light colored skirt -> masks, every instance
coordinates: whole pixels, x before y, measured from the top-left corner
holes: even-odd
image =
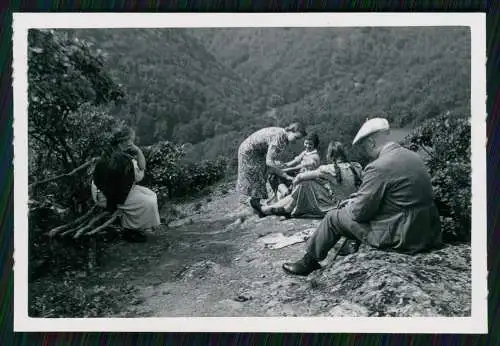
[[[160,225],[160,218],[158,209],[156,193],[145,187],[138,185],[133,185],[124,204],[118,205],[118,209],[122,211],[122,227],[130,229],[148,229]]]

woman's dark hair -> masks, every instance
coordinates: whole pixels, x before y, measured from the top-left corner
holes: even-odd
[[[302,137],[304,137],[308,134],[307,133],[303,124],[299,122],[296,122],[291,124],[285,128],[286,131],[291,132],[300,133]]]
[[[118,145],[120,143],[128,140],[133,136],[134,132],[132,128],[127,126],[123,126],[114,132],[111,140],[111,144],[114,146]]]
[[[317,134],[315,133],[309,133],[305,138],[305,140],[308,140],[312,142],[313,144],[314,149],[318,149],[319,145],[319,138]]]
[[[342,175],[341,171],[338,166],[338,161],[342,162],[349,163],[349,167],[352,173],[353,173],[355,186],[358,187],[361,185],[361,179],[351,163],[347,160],[347,156],[344,148],[341,142],[333,142],[333,141],[329,143],[327,151],[327,161],[333,163],[336,171],[336,178],[338,183],[342,183]]]
[[[116,209],[118,205],[124,203],[135,180],[134,168],[130,156],[122,152],[115,151],[102,156],[96,165],[93,176],[94,182],[97,188],[102,191],[106,198],[107,204],[107,209],[112,211]]]

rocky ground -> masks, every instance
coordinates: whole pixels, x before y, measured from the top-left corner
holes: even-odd
[[[153,317],[194,316],[469,316],[471,311],[471,284],[470,245],[449,245],[442,249],[431,253],[412,256],[384,252],[362,247],[358,253],[333,260],[335,248],[323,263],[323,269],[305,278],[286,275],[281,268],[283,262],[300,258],[305,244],[301,242],[280,248],[279,244],[289,236],[302,232],[299,236],[306,234],[318,224],[320,220],[282,219],[275,217],[259,218],[254,215],[243,215],[234,211],[237,206],[236,197],[232,184],[219,185],[211,195],[187,203],[164,207],[161,215],[171,220],[168,227],[163,227],[150,237],[148,243],[134,244],[119,241],[107,248],[101,260],[102,265],[96,274],[101,278],[100,287],[112,286],[122,282],[133,288],[134,298],[124,302],[117,316],[149,316]],[[176,218],[172,217],[174,208],[180,215]]]

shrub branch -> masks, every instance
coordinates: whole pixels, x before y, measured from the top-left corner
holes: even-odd
[[[29,185],[29,189],[31,189],[36,186],[48,183],[54,181],[58,180],[65,177],[69,177],[88,167],[94,163],[94,162],[99,158],[95,157],[77,167],[71,171],[66,173],[61,174],[54,177],[53,177],[39,181],[33,182],[33,183]]]

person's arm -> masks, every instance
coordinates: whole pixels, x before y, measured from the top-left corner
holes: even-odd
[[[281,152],[286,144],[283,140],[276,139],[269,145],[268,150],[266,156],[266,164],[270,172],[275,174],[283,178],[291,181],[293,178],[280,168],[277,158],[279,153]]]
[[[349,204],[348,204],[354,220],[361,223],[368,222],[373,219],[377,212],[382,201],[387,188],[387,178],[386,180],[378,169],[370,165],[366,167],[363,176],[363,181],[358,191],[349,197]]]
[[[134,178],[135,182],[140,182],[144,177],[144,170],[141,170],[136,159],[134,159],[132,160],[134,167]]]
[[[272,161],[267,161],[266,159],[266,164],[270,172],[275,174],[281,177],[290,181],[294,180],[293,179],[293,177],[292,177],[279,167]]]
[[[295,168],[297,167],[293,167],[300,163],[302,159],[305,154],[305,151],[304,151],[301,153],[292,160],[286,163],[285,164],[286,167],[291,167]]]
[[[335,178],[335,172],[325,168],[324,166],[321,166],[313,170],[304,172],[298,174],[294,180],[294,184],[299,183],[302,181],[308,180],[323,179],[330,180]]]
[[[320,160],[319,155],[315,155],[315,156],[306,157],[306,158],[302,160],[302,162],[297,166],[293,168],[295,169],[300,169],[305,168],[309,170],[314,170],[319,168],[320,164]]]
[[[310,171],[299,173],[295,178],[293,182],[295,184],[297,184],[303,181],[310,180],[318,179],[323,177],[323,174],[318,170],[313,170],[315,171]]]
[[[145,171],[146,167],[146,162],[145,157],[142,151],[138,146],[134,145],[133,146],[137,154],[137,162],[138,166],[141,171]]]

